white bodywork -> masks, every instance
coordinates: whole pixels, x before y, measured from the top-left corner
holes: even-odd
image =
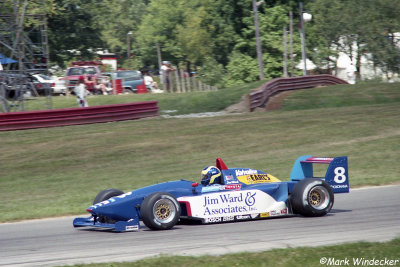
[[[188,217],[203,219],[205,223],[216,222],[240,220],[241,219],[253,219],[259,217],[264,217],[284,215],[288,213],[288,208],[285,202],[276,200],[265,192],[258,190],[244,190],[240,191],[228,191],[204,194],[197,196],[181,197],[177,198],[179,202],[186,205]]]

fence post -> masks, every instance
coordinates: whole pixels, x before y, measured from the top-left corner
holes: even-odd
[[[164,92],[168,92],[167,89],[167,84],[166,82],[167,78],[165,74],[165,71],[161,70],[161,75],[160,79],[161,78],[160,80],[162,84],[162,87]]]
[[[172,75],[170,71],[168,74],[168,76],[169,84],[168,82],[169,90],[167,90],[171,93],[175,92],[174,91],[173,89],[174,87],[172,83],[173,81],[171,78]]]
[[[182,92],[186,92],[185,84],[184,73],[183,69],[179,69],[180,74],[181,78]]]
[[[187,89],[189,92],[191,91],[190,78],[188,74],[186,77]]]
[[[197,88],[196,79],[194,75],[191,77],[193,86],[193,91],[197,91],[197,90],[196,86]]]
[[[179,77],[178,71],[174,71],[175,75],[176,85],[178,94],[179,93],[181,93],[181,91]]]

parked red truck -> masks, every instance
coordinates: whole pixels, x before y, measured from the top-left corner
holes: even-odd
[[[92,77],[97,80],[98,83],[104,83],[108,80],[108,76],[102,75],[101,68],[103,67],[103,63],[100,61],[77,61],[71,63],[71,67],[67,69],[64,79],[66,80],[66,84],[69,91],[71,92],[77,84],[80,76],[85,76]],[[95,91],[91,93],[96,93]]]

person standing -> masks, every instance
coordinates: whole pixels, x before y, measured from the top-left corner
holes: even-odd
[[[87,92],[85,84],[85,78],[82,76],[80,76],[77,84],[74,89],[74,92],[77,97],[78,106],[81,107],[87,107],[89,106],[87,100],[86,101]]]
[[[163,84],[163,88],[164,88],[168,91],[170,91],[170,84],[169,73],[176,70],[175,68],[171,67],[171,65],[169,61],[163,61],[163,65],[161,67],[161,75]]]

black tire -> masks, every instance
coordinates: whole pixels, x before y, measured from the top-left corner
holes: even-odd
[[[300,214],[304,216],[311,217],[323,216],[327,214],[331,209],[333,205],[334,201],[334,195],[333,191],[328,183],[320,179],[316,179],[306,178],[306,179],[299,181],[294,187],[292,192],[290,196],[290,202],[293,209],[293,213]]]
[[[131,88],[130,88],[127,87],[123,89],[123,91],[124,93],[133,94],[136,92]]]
[[[124,192],[120,190],[116,189],[106,189],[97,194],[93,202],[93,205],[109,199],[116,196],[123,194],[124,194]],[[100,215],[101,216],[98,216],[97,220],[102,223],[115,223],[115,220],[112,219],[108,217]]]
[[[124,194],[124,192],[120,190],[116,189],[106,189],[98,193],[98,194],[95,198],[93,202],[93,205],[108,199],[112,197],[117,196],[123,194]]]
[[[97,88],[94,92],[95,95],[103,95],[103,94],[102,90],[97,90]]]
[[[168,193],[157,192],[149,195],[145,197],[140,208],[141,216],[144,224],[148,227],[153,230],[165,230],[170,229],[179,221],[180,213],[180,206],[178,202],[174,196]]]

